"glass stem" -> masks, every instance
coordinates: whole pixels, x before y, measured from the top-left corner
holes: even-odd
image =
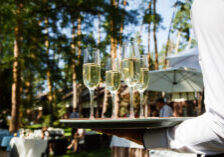
[[[139,117],[142,118],[144,117],[143,109],[144,103],[144,97],[143,92],[140,92],[140,113]]]
[[[94,97],[94,90],[93,89],[89,89],[90,95],[90,119],[94,119],[94,105],[93,107],[94,103],[93,105]]]
[[[116,96],[115,98],[116,92],[112,92],[111,95],[112,93],[112,118],[116,118],[115,104],[115,100]]]
[[[134,102],[133,91],[133,87],[130,87],[130,118],[135,118],[134,111]]]

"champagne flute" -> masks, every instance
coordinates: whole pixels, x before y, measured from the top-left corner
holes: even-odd
[[[134,112],[133,91],[134,85],[135,87],[140,77],[140,67],[139,52],[137,46],[137,45],[132,42],[131,43],[125,44],[123,45],[122,54],[122,74],[123,79],[129,87],[130,91],[130,117],[133,118],[135,117]]]
[[[120,70],[119,61],[118,59],[109,59],[111,60],[107,61],[106,72],[106,87],[110,92],[112,96],[112,117],[113,119],[117,118],[117,115],[115,111],[116,111],[115,108],[115,96],[117,91],[120,87],[121,78],[121,74]]]
[[[140,78],[137,84],[136,85],[136,89],[139,91],[140,95],[140,112],[139,117],[141,118],[145,117],[142,115],[144,115],[143,110],[144,100],[143,96],[144,92],[148,86],[149,84],[149,74],[148,63],[148,59],[147,55],[144,55],[140,56]]]
[[[94,108],[93,104],[94,92],[95,88],[99,85],[100,81],[101,72],[100,63],[100,59],[99,50],[95,49],[86,49],[84,53],[84,57],[83,74],[83,79],[85,86],[89,89],[90,95],[90,119],[94,119]]]

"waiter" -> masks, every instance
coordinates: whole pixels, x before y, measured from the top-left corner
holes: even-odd
[[[118,136],[126,138],[140,144],[143,144],[147,149],[158,148],[164,148],[173,149],[182,152],[186,152],[209,155],[214,155],[224,153],[224,0],[194,0],[192,8],[192,23],[198,43],[199,51],[199,60],[202,71],[205,90],[205,104],[206,112],[202,115],[196,118],[185,121],[178,126],[165,129],[143,130],[103,130],[103,132],[110,134],[114,134]]]

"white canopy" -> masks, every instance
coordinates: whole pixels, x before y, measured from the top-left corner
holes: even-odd
[[[200,70],[199,60],[198,53],[198,48],[196,47],[185,51],[183,51],[177,54],[170,55],[166,58],[169,60],[169,66],[172,67],[177,68],[181,67],[185,67],[189,68],[196,69]]]
[[[180,92],[198,92],[203,90],[203,82],[202,75],[201,71],[195,70],[196,69],[182,68],[168,68],[170,69],[162,70],[158,70],[149,72],[150,78],[150,80],[148,90],[155,91],[161,91],[169,93]]]

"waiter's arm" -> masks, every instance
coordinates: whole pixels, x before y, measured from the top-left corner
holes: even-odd
[[[155,149],[159,148],[166,149],[172,149],[180,152],[191,153],[211,155],[223,153],[224,151],[224,137],[223,130],[224,126],[215,119],[211,113],[206,113],[198,117],[188,120],[175,127],[168,128],[154,129],[146,129],[148,130],[137,129],[131,130],[127,129],[121,130],[112,129],[108,130],[106,129],[100,130],[96,130],[110,135],[115,135],[124,138],[142,145],[148,149]]]

